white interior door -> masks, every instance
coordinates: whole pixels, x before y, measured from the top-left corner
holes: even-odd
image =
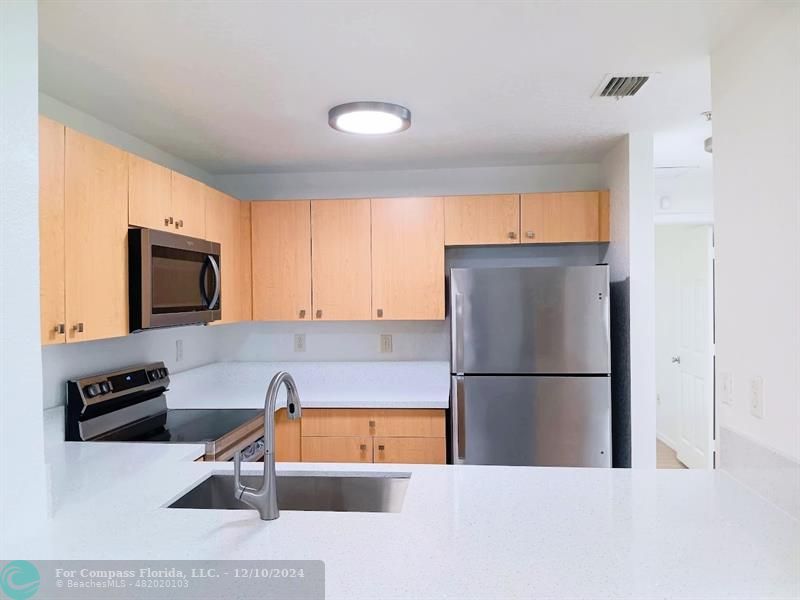
[[[657,237],[657,305],[659,324],[657,328],[657,387],[659,396],[658,417],[659,436],[676,450],[678,459],[690,468],[711,468],[713,464],[713,252],[712,229],[710,225],[675,225],[660,227]]]

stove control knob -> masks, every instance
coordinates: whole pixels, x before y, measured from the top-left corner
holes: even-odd
[[[99,384],[102,395],[108,393],[112,390],[108,381],[104,381]]]
[[[168,376],[168,370],[165,366],[164,368],[160,368],[159,371],[161,377],[164,378]]]
[[[84,393],[87,397],[91,398],[96,396],[101,393],[101,389],[98,383],[94,383],[84,387]]]
[[[160,378],[159,373],[157,369],[152,370],[148,371],[148,377],[150,381],[154,381]]]

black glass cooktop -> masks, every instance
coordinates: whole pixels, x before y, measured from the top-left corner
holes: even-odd
[[[171,409],[161,414],[150,417],[116,430],[96,439],[100,441],[127,441],[182,443],[198,443],[215,441],[247,422],[263,414],[262,409]]]

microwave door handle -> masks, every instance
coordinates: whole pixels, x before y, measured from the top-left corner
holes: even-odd
[[[199,279],[199,289],[203,303],[204,303],[205,307],[210,308],[210,301],[207,293],[205,280],[209,264],[208,260],[204,260],[200,270]]]
[[[213,295],[208,304],[208,308],[213,310],[216,307],[219,300],[221,289],[221,275],[219,266],[215,257],[208,254],[207,259],[211,266],[214,273],[215,281],[215,287]]]

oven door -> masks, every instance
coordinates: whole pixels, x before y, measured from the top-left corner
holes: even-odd
[[[220,244],[208,241],[149,229],[129,229],[129,273],[130,327],[131,331],[170,326],[207,323],[221,318],[221,295]]]

